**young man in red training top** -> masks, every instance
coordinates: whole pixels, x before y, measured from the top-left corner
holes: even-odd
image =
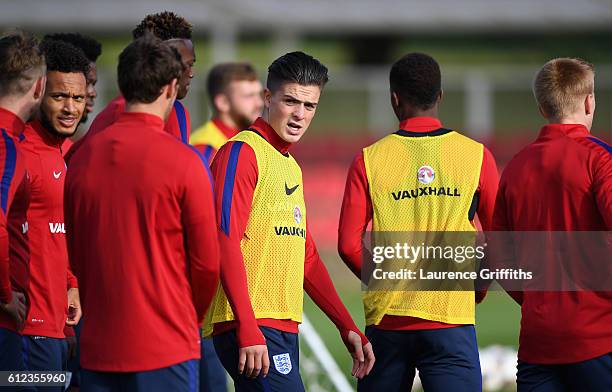
[[[31,185],[31,199],[27,214],[30,256],[30,276],[28,292],[30,306],[23,334],[27,336],[26,354],[29,359],[28,370],[64,370],[66,358],[65,326],[75,326],[81,316],[81,310],[77,282],[69,267],[65,239],[63,197],[66,168],[62,153],[62,143],[75,132],[86,104],[86,75],[89,63],[80,49],[62,41],[44,40],[41,45],[47,64],[47,80],[45,93],[36,119],[27,125],[21,147],[25,157]]]
[[[260,116],[263,106],[262,85],[255,70],[250,63],[222,63],[214,66],[210,71],[207,78],[207,91],[212,111],[212,119],[194,131],[190,137],[190,143],[202,153],[207,161],[211,162],[215,154],[226,141],[236,135],[239,131],[247,128]]]
[[[500,231],[555,231],[560,232],[583,231],[612,231],[612,149],[608,144],[590,135],[595,109],[594,70],[592,65],[580,59],[558,58],[545,64],[535,78],[533,89],[540,113],[550,123],[542,127],[536,140],[516,155],[505,169],[501,179],[494,216],[494,229]],[[524,291],[512,296],[521,304],[522,319],[519,341],[517,384],[519,391],[612,391],[612,300],[609,292],[584,291]],[[539,269],[557,273],[560,260],[545,257],[536,259]],[[595,261],[597,274],[604,274],[609,265],[609,260],[591,260],[578,258],[571,263],[589,265]],[[537,245],[564,257],[571,255],[565,251],[559,251],[551,236],[546,241]],[[518,258],[519,265],[531,269],[525,258]]]
[[[122,388],[132,391],[192,391],[197,388],[200,351],[200,324],[218,285],[219,255],[211,181],[205,164],[196,152],[163,130],[164,121],[168,118],[178,91],[178,80],[184,68],[176,49],[154,37],[148,35],[132,42],[119,56],[118,83],[126,102],[126,109],[112,125],[95,135],[73,155],[67,177],[65,202],[69,252],[72,265],[82,284],[83,305],[88,309],[82,328],[81,343],[82,389],[90,391],[107,391]]]
[[[322,89],[328,79],[327,68],[314,58],[301,52],[293,52],[276,59],[268,69],[267,87],[264,93],[264,114],[249,129],[241,132],[222,147],[215,157],[212,168],[216,186],[215,202],[219,223],[221,248],[225,256],[221,274],[223,287],[219,289],[205,323],[206,333],[212,333],[216,351],[224,366],[232,377],[237,391],[303,391],[304,387],[299,372],[298,326],[301,320],[304,290],[335,324],[353,358],[352,374],[360,378],[368,373],[374,362],[371,345],[358,329],[337,294],[308,229],[301,171],[300,167],[288,151],[292,144],[298,142],[308,128],[314,116]]]
[[[36,115],[45,90],[46,77],[44,56],[40,51],[38,41],[33,37],[24,33],[14,33],[0,38],[0,130],[2,138],[0,145],[0,169],[3,179],[0,185],[0,205],[2,209],[0,216],[0,348],[0,370],[5,371],[27,370],[23,355],[24,350],[21,332],[26,318],[29,259],[27,210],[30,198],[30,186],[24,158],[19,145],[26,122],[31,120]]]
[[[189,142],[190,121],[188,112],[184,105],[180,102],[188,93],[191,80],[194,76],[193,69],[196,60],[192,37],[192,26],[182,17],[172,12],[165,12],[147,15],[132,32],[133,38],[138,39],[148,32],[169,43],[178,50],[181,55],[185,67],[179,79],[179,88],[177,98],[165,126],[166,131],[185,143]],[[109,103],[96,117],[84,137],[76,142],[71,149],[75,151],[82,145],[87,142],[90,137],[112,124],[125,109],[126,102],[123,96],[118,96]],[[66,157],[68,162],[73,152],[69,151]]]
[[[96,85],[98,79],[96,62],[102,51],[102,44],[95,39],[89,36],[78,33],[56,33],[45,35],[44,40],[50,39],[62,41],[69,43],[83,51],[89,62],[89,69],[86,76],[87,84],[87,98],[85,110],[83,114],[76,132],[72,139],[66,139],[62,148],[65,155],[73,143],[73,139],[76,140],[83,136],[86,129],[85,125],[88,119],[89,115],[94,109],[95,100],[97,97]]]
[[[366,271],[362,239],[368,224],[372,220],[372,232],[474,232],[476,213],[484,229],[490,229],[498,183],[497,168],[492,154],[481,144],[443,126],[438,117],[438,110],[442,99],[441,72],[438,63],[429,55],[411,52],[395,62],[390,71],[391,104],[399,122],[399,130],[366,147],[355,158],[348,174],[340,218],[338,248],[341,257],[358,278],[369,281]],[[359,382],[359,391],[403,391],[411,389],[416,368],[426,391],[478,391],[482,389],[479,359],[474,326],[474,293],[469,291],[411,291],[397,289],[384,291],[369,291],[363,294],[367,329],[366,334],[372,343],[377,360],[371,374]]]

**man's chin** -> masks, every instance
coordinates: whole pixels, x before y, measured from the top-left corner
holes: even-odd
[[[56,134],[57,134],[62,137],[69,138],[67,137],[71,137],[75,134],[78,127],[79,126],[77,126],[72,129],[60,128],[55,127],[54,129]]]

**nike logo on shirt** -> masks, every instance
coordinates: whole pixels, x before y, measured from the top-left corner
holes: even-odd
[[[288,196],[295,192],[295,191],[299,186],[299,184],[291,188],[288,187],[286,183],[285,184],[285,191]]]
[[[59,179],[61,175],[62,172],[61,171],[57,173],[54,170],[53,175],[55,179]]]

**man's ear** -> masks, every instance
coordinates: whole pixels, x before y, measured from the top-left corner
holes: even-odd
[[[228,97],[224,94],[218,94],[214,97],[213,104],[213,105],[217,112],[222,113],[228,113],[230,110],[230,105]]]
[[[46,86],[46,75],[43,75],[37,79],[34,85],[34,98],[37,99],[44,95]]]
[[[589,115],[593,114],[595,107],[595,101],[594,94],[588,94],[585,98],[584,104],[585,110],[585,115]]]
[[[400,104],[400,100],[399,96],[396,92],[392,91],[390,93],[390,98],[392,107],[394,110],[398,109]]]
[[[272,93],[270,89],[266,88],[265,88],[263,92],[263,96],[264,104],[265,108],[269,108],[271,103]]]
[[[172,99],[176,98],[176,97],[178,93],[178,80],[179,79],[175,78],[169,84],[164,87],[167,98]]]
[[[438,94],[436,101],[436,102],[438,105],[442,102],[444,95],[442,88]]]
[[[547,114],[544,110],[539,104],[538,106],[538,110],[542,117],[546,118],[547,120],[548,116]]]

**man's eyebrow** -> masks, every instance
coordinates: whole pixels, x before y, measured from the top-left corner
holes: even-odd
[[[289,99],[297,102],[302,103],[306,105],[317,105],[318,103],[319,102],[302,101],[297,98],[293,96],[288,94],[284,94],[284,99]]]

